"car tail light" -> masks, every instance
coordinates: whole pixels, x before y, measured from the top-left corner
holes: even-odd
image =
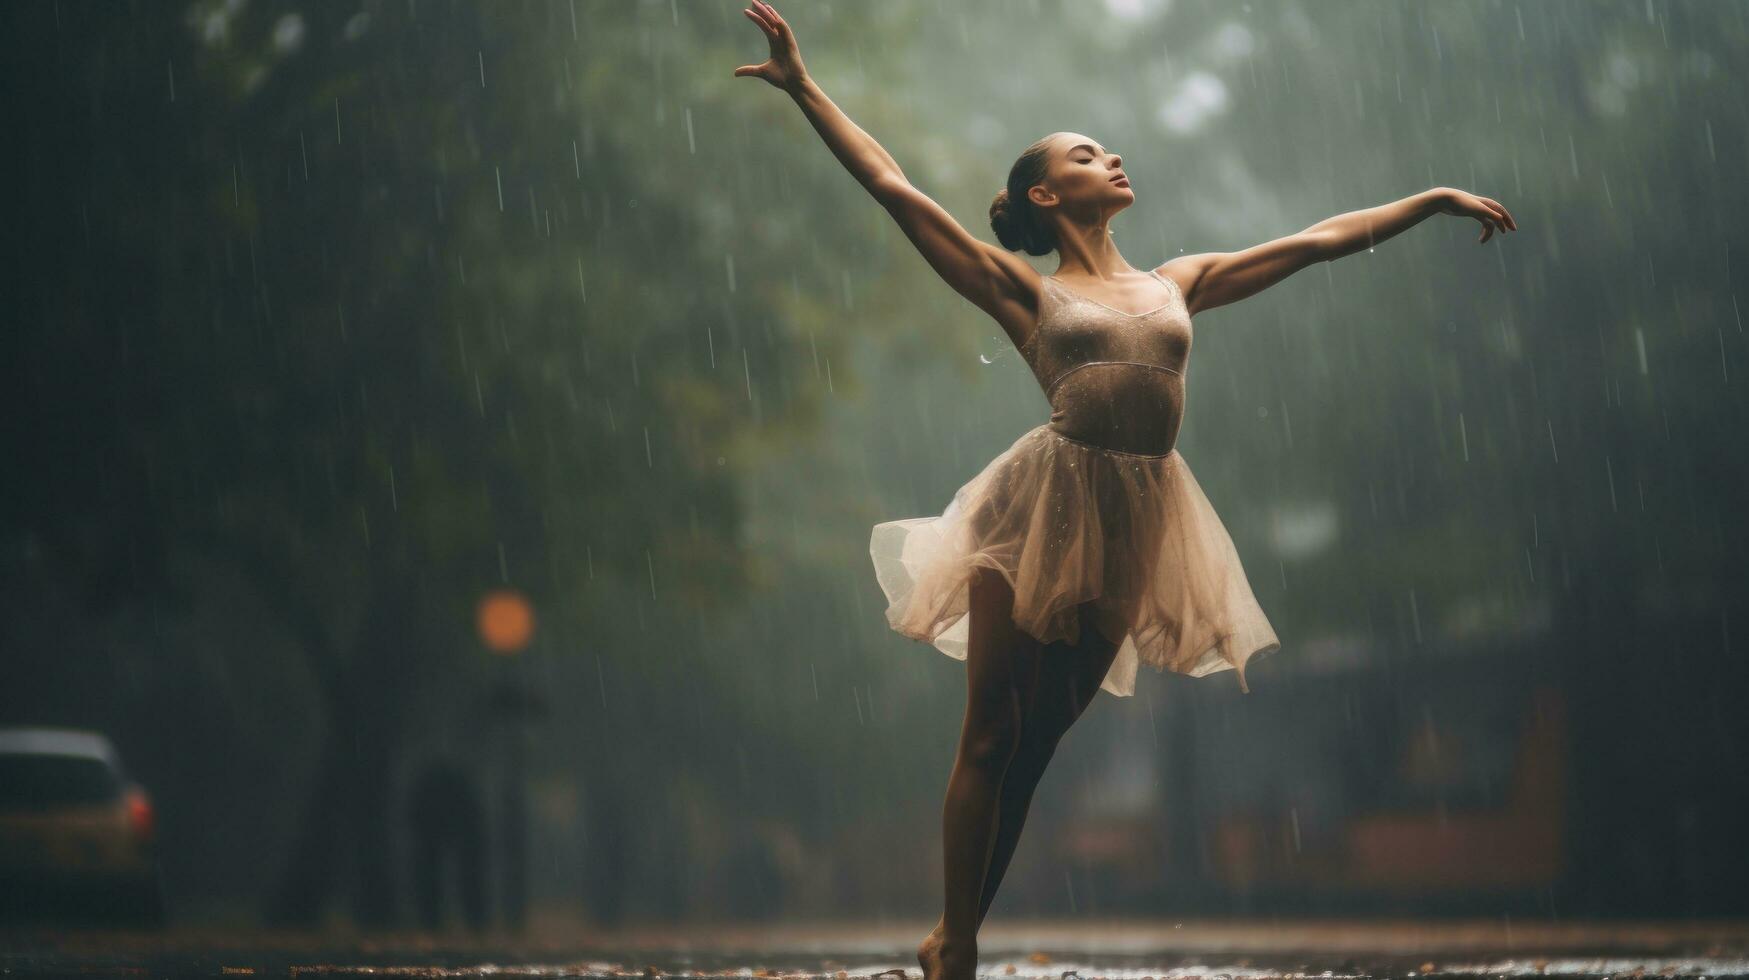
[[[152,839],[155,829],[155,815],[149,798],[143,790],[136,787],[129,790],[126,796],[126,808],[129,825],[138,840],[147,841]]]

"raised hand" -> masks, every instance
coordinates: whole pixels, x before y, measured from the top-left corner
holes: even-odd
[[[770,58],[762,64],[742,66],[734,69],[735,77],[750,76],[762,78],[772,85],[788,92],[793,92],[807,76],[792,29],[784,19],[764,0],[750,0],[752,6],[743,12],[765,32],[769,43]]]
[[[1443,193],[1440,197],[1438,210],[1442,213],[1474,217],[1483,224],[1483,231],[1478,240],[1478,244],[1486,242],[1497,229],[1503,234],[1508,231],[1516,231],[1516,222],[1502,205],[1492,199],[1471,194],[1456,188],[1442,188]]]

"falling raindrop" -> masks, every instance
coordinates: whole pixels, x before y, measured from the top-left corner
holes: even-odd
[[[1416,591],[1412,586],[1408,591],[1415,640],[1418,645],[1422,642],[1422,636]]]

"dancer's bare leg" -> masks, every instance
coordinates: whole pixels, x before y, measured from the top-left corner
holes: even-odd
[[[970,587],[970,624],[967,663],[967,705],[959,744],[943,810],[944,910],[941,925],[917,949],[926,980],[970,980],[975,974],[980,904],[985,873],[997,836],[999,803],[1004,775],[1020,746],[1027,690],[1038,668],[1042,645],[1012,622],[1012,590],[999,573],[979,568]]]
[[[1021,745],[1004,776],[999,804],[998,835],[985,876],[980,904],[979,923],[986,916],[1016,848],[1034,792],[1061,738],[1090,706],[1114,660],[1120,643],[1107,638],[1089,622],[1079,646],[1058,643],[1044,646],[1022,726]]]

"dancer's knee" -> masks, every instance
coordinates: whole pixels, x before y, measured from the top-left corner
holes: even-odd
[[[1020,751],[1024,740],[1018,719],[999,717],[982,722],[967,732],[960,742],[959,760],[961,764],[995,774],[1004,772]]]

